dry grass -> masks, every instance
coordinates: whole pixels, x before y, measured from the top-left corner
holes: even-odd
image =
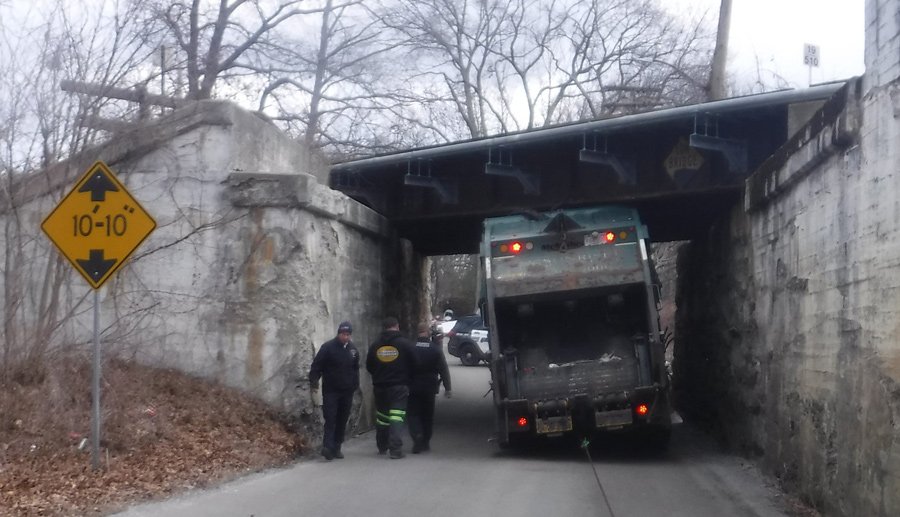
[[[169,370],[159,370],[114,360],[104,364],[102,390],[103,438],[101,445],[103,467],[96,472],[91,469],[89,446],[79,452],[78,443],[89,437],[91,407],[90,366],[82,361],[58,362],[37,375],[31,375],[0,385],[0,515],[69,515],[102,514],[132,502],[162,497],[189,488],[218,483],[243,473],[288,463],[306,450],[306,439],[288,429],[281,417],[261,402],[234,390]]]

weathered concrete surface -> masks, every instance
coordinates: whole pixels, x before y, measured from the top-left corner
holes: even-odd
[[[77,347],[90,342],[92,324],[87,285],[66,263],[57,263],[55,250],[40,232],[39,223],[93,160],[103,159],[159,224],[133,257],[101,291],[101,327],[105,353],[133,356],[146,363],[176,368],[242,388],[312,423],[318,416],[313,410],[305,378],[315,347],[334,335],[337,324],[346,318],[354,322],[354,340],[362,350],[376,336],[384,313],[418,314],[417,298],[400,297],[393,289],[415,294],[421,278],[421,259],[395,238],[383,217],[317,181],[319,161],[264,120],[224,102],[202,102],[112,141],[109,145],[19,184],[4,205],[5,221],[27,220],[20,231],[27,234],[23,263],[52,265],[65,277],[51,298],[58,299],[60,328],[50,336],[58,346]],[[17,311],[16,329],[37,325],[42,303],[26,301],[30,308]],[[31,270],[23,279],[20,293],[41,292],[43,279],[54,276]],[[9,259],[17,245],[8,231],[4,248]],[[367,427],[370,411],[361,411],[359,425]],[[3,300],[8,309],[14,301],[8,289]]]
[[[864,78],[864,91],[868,92],[874,88],[881,87],[892,82],[900,76],[900,60],[897,55],[900,50],[900,7],[897,0],[865,0],[865,56],[866,72]]]
[[[900,51],[895,39],[881,36],[879,42],[893,42],[892,57],[866,58],[880,67],[862,83],[865,95],[856,95],[857,82],[846,92],[845,105],[827,103],[780,153],[748,179],[746,206],[735,209],[728,220],[719,221],[705,239],[690,243],[680,261],[679,315],[675,370],[681,408],[721,429],[724,441],[752,455],[761,456],[765,467],[779,477],[787,488],[798,492],[828,516],[900,516],[900,250],[900,122],[897,109],[900,86],[896,80]],[[891,19],[875,24],[896,23],[899,1],[867,3]]]

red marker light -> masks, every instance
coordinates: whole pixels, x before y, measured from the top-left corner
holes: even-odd
[[[517,421],[518,426],[521,427],[526,427],[528,424],[528,419],[525,417],[520,417]]]
[[[510,250],[514,253],[518,253],[522,251],[523,247],[521,243],[519,242],[515,242],[510,245]]]
[[[610,232],[606,232],[604,236],[605,240],[607,243],[611,243],[615,241],[616,236],[614,232],[608,231]]]
[[[645,404],[641,404],[637,406],[636,411],[639,415],[646,415],[649,411],[649,407]]]

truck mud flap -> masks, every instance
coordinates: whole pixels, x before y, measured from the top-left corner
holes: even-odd
[[[535,429],[538,434],[547,434],[567,432],[573,429],[572,417],[569,414],[564,416],[557,416],[541,418],[537,418],[535,421]]]
[[[626,425],[631,425],[633,421],[632,413],[631,409],[622,409],[624,410],[599,411],[595,411],[595,424],[597,428],[605,428],[622,427]]]

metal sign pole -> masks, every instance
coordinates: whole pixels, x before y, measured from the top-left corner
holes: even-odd
[[[89,168],[73,188],[43,221],[41,228],[63,255],[94,289],[94,329],[92,387],[92,420],[91,424],[92,466],[95,471],[100,468],[100,442],[101,424],[100,401],[101,352],[99,330],[99,289],[121,266],[141,243],[156,227],[155,221],[102,161],[98,161]]]
[[[99,290],[94,289],[94,328],[92,388],[92,428],[91,432],[92,444],[92,468],[95,470],[99,469],[100,459],[99,443],[100,439],[100,371],[101,367],[100,354],[101,356],[99,333]]]

